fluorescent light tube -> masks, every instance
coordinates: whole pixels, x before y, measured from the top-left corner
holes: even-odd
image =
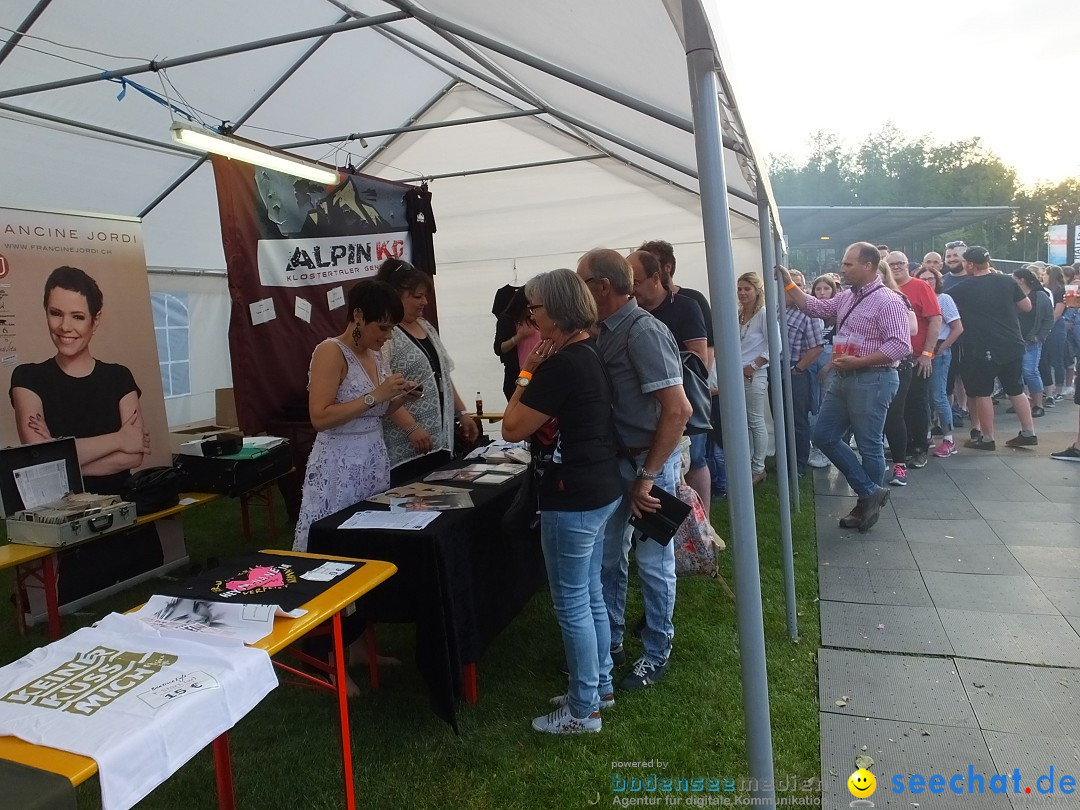
[[[326,186],[335,185],[339,182],[339,173],[288,154],[245,142],[206,130],[175,122],[171,127],[172,137],[178,143],[196,149],[221,155],[248,163],[306,179]]]

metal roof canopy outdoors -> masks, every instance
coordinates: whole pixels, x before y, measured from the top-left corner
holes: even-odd
[[[457,285],[484,280],[484,268],[518,262],[524,273],[569,263],[595,245],[625,246],[659,235],[680,246],[680,272],[693,247],[707,259],[717,347],[738,346],[734,266],[770,268],[780,219],[737,108],[723,60],[720,7],[716,0],[502,0],[233,0],[187,0],[111,0],[107,5],[69,0],[7,0],[0,9],[0,24],[9,30],[0,55],[0,201],[21,208],[63,209],[142,216],[148,264],[177,269],[224,267],[211,169],[204,158],[170,142],[171,111],[119,81],[136,81],[211,126],[226,121],[240,136],[391,179],[440,178],[432,186],[439,227],[435,247],[440,266]],[[741,380],[737,352],[718,352],[731,498],[743,686],[750,775],[760,785],[772,785],[771,740],[748,442]],[[754,796],[771,804],[773,789],[759,787]]]
[[[860,241],[868,241],[876,244],[903,245],[930,240],[935,236],[989,219],[1010,214],[1014,209],[1007,206],[951,207],[796,206],[779,206],[789,248],[819,249],[827,247],[842,250],[847,245]]]

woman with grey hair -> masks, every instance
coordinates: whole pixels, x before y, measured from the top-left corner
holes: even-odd
[[[604,526],[622,499],[607,375],[589,331],[597,321],[595,302],[585,282],[571,270],[559,269],[533,277],[525,286],[528,310],[543,339],[522,366],[513,395],[503,415],[502,434],[507,441],[521,441],[533,435],[552,419],[557,421],[558,435],[550,463],[545,465],[540,484],[541,539],[553,604],[562,632],[569,673],[568,692],[551,700],[554,710],[533,720],[534,730],[557,734],[601,731],[600,709],[613,706],[609,623],[600,581]]]

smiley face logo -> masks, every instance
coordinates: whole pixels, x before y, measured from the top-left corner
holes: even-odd
[[[864,798],[873,795],[876,789],[876,778],[870,771],[864,768],[860,768],[851,774],[848,780],[848,788],[851,794],[857,798]]]

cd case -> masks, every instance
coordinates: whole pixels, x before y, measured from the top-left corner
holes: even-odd
[[[661,501],[661,508],[656,512],[644,514],[640,517],[631,516],[629,522],[633,527],[646,536],[664,545],[670,542],[691,510],[691,506],[680,499],[655,485],[650,490],[651,496]]]

